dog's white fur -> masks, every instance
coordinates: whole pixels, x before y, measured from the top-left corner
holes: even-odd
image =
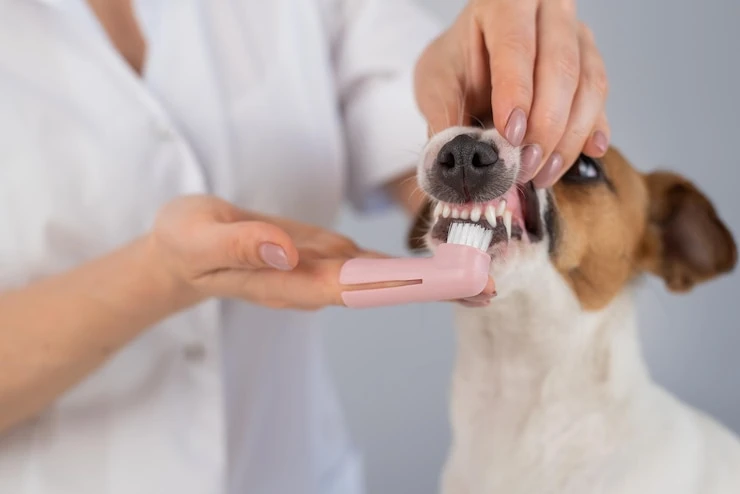
[[[641,355],[630,286],[599,312],[585,312],[569,286],[551,263],[546,242],[518,246],[491,265],[498,295],[486,309],[456,308],[458,348],[452,383],[451,418],[454,439],[441,481],[443,494],[740,494],[740,443],[728,430],[705,415],[681,403],[651,380]],[[441,136],[427,149],[432,149],[449,136]],[[539,191],[540,203],[544,211],[545,195]],[[496,135],[498,145],[507,145]]]

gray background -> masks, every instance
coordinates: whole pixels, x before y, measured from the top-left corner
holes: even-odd
[[[740,198],[737,191],[740,177],[736,152],[740,127],[740,65],[736,51],[740,43],[740,3],[736,0],[593,0],[579,3],[579,16],[593,28],[606,63],[612,87],[608,104],[613,140],[640,169],[647,170],[659,166],[669,167],[690,177],[709,195],[735,235],[740,236]],[[425,494],[434,492],[448,442],[447,395],[454,343],[450,307],[443,305],[423,305],[375,310],[363,313],[327,312],[328,351],[356,441],[365,453],[369,494]],[[687,401],[703,409],[740,433],[740,386],[736,385],[740,369],[740,272],[703,286],[687,296],[669,295],[658,282],[648,282],[640,297],[641,323],[645,354],[656,379]],[[346,213],[340,228],[360,243],[395,254],[404,254],[401,236],[408,222],[398,213],[372,220],[361,220]],[[462,0],[420,0],[450,23],[463,4]]]

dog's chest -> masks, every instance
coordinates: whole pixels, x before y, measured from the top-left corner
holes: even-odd
[[[611,351],[604,352],[600,349],[610,347],[593,332],[591,338],[584,340],[582,328],[560,329],[526,335],[521,329],[524,325],[503,326],[511,317],[509,309],[495,314],[495,318],[468,315],[459,318],[459,352],[453,377],[452,406],[453,445],[445,473],[443,494],[551,494],[620,494],[670,492],[674,494],[685,491],[663,489],[671,486],[676,475],[663,471],[663,466],[683,463],[673,456],[661,425],[670,422],[660,417],[664,402],[654,400],[650,386],[633,377],[629,363]],[[645,458],[669,460],[657,465],[645,465]],[[491,331],[492,320],[500,325],[495,332]]]
[[[617,440],[618,430],[612,418],[602,412],[594,405],[563,402],[538,403],[535,397],[525,395],[501,397],[494,393],[485,393],[459,382],[455,386],[455,404],[453,410],[453,424],[455,431],[455,444],[450,467],[456,468],[469,485],[469,494],[504,492],[511,494],[538,492],[594,493],[598,483],[607,478],[617,476],[630,462],[629,456],[620,461],[624,445]],[[501,399],[506,399],[506,407],[496,404]]]

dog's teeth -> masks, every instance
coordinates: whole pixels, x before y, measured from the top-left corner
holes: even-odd
[[[469,210],[465,209],[463,209],[460,213],[460,218],[464,220],[465,220],[469,219],[470,215],[470,214]]]
[[[445,204],[443,207],[442,214],[443,217],[447,218],[449,217],[451,213],[451,209],[449,205]]]
[[[474,222],[478,222],[480,220],[481,216],[481,208],[477,206],[470,211],[470,220]]]
[[[496,224],[497,225],[495,212],[493,206],[490,205],[486,207],[485,212],[485,217],[488,222],[491,226],[495,228]]]
[[[438,218],[441,215],[443,207],[442,203],[439,203],[439,201],[435,207],[434,212],[433,214],[434,218]]]
[[[458,209],[456,208],[452,208],[451,213],[451,217],[456,219],[460,217],[460,213]]]
[[[506,200],[501,200],[497,207],[496,216],[503,216],[506,209],[507,204]]]
[[[503,215],[503,221],[507,234],[507,239],[509,240],[511,239],[512,221],[512,215],[511,211],[507,210],[506,210]]]

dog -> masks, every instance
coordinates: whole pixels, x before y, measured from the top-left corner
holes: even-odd
[[[451,222],[478,222],[495,232],[488,251],[497,295],[485,308],[456,307],[457,351],[451,393],[452,443],[440,481],[442,494],[740,494],[740,442],[723,425],[682,403],[651,380],[640,351],[631,291],[643,273],[659,276],[672,292],[681,292],[734,270],[738,252],[732,235],[704,194],[686,178],[669,172],[640,173],[614,146],[600,160],[581,155],[552,189],[535,190],[531,183],[517,183],[521,154],[493,128],[453,127],[431,137],[420,156],[417,179],[428,200],[409,232],[409,247],[416,251],[432,251],[445,240]]]

